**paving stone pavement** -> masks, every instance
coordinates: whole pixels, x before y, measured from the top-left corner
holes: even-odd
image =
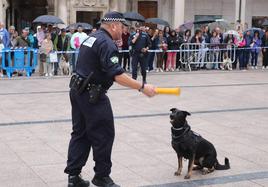
[[[238,71],[227,72],[223,71],[211,71],[160,73],[149,73],[148,82],[163,87],[170,87],[181,86],[182,92],[180,97],[160,95],[153,98],[148,98],[136,91],[125,88],[115,84],[108,93],[114,110],[116,134],[112,157],[113,163],[112,178],[123,187],[148,186],[165,186],[169,187],[178,186],[209,186],[218,187],[225,186],[248,187],[257,186],[268,186],[268,87],[268,71],[252,70],[246,72]],[[63,172],[65,166],[71,129],[70,103],[68,96],[68,89],[69,77],[41,78],[37,77],[27,78],[16,78],[10,79],[0,79],[0,182],[0,187],[41,187],[45,186],[58,187],[67,186],[67,176]],[[217,171],[204,176],[198,171],[193,172],[192,179],[185,180],[187,162],[183,161],[184,166],[182,176],[177,177],[173,175],[177,165],[176,155],[171,146],[171,138],[169,118],[169,109],[175,107],[188,111],[192,113],[187,120],[194,130],[213,143],[217,149],[219,162],[223,163],[225,157],[230,158],[231,170]],[[94,165],[91,154],[82,174],[84,178],[91,179],[94,174],[92,169]]]

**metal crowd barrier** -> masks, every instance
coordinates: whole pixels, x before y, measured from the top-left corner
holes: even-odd
[[[37,64],[37,59],[38,51],[37,49],[29,48],[6,48],[2,50],[2,66],[3,70],[5,70],[8,77],[11,78],[13,73],[13,72],[17,71],[18,72],[25,72],[28,77],[31,76],[31,75]]]
[[[196,66],[200,67],[204,67],[205,63],[207,65],[213,66],[211,65],[216,64],[224,63],[224,59],[225,61],[227,58],[229,63],[233,63],[235,61],[236,57],[235,58],[236,52],[236,46],[233,44],[223,44],[197,43],[185,43],[181,45],[180,50],[180,59],[181,63],[187,65],[190,71],[191,71],[192,67]]]

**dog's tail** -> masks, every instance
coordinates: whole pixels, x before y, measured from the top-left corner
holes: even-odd
[[[226,164],[222,165],[217,161],[219,160],[216,161],[215,168],[217,170],[225,170],[230,169],[230,165],[229,160],[228,158],[225,158],[225,163]]]

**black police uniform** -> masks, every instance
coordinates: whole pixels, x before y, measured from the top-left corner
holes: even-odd
[[[82,44],[80,48],[76,69],[78,79],[77,84],[70,88],[70,97],[72,108],[72,117],[73,131],[71,134],[71,138],[68,153],[67,167],[65,169],[65,173],[72,175],[79,175],[88,158],[91,146],[93,150],[93,159],[95,162],[94,172],[95,170],[95,177],[104,177],[109,176],[112,167],[111,156],[112,147],[115,135],[114,128],[114,120],[111,105],[109,99],[105,93],[113,84],[115,76],[123,73],[124,69],[119,65],[118,60],[119,53],[117,47],[113,41],[111,36],[105,29],[101,28],[96,32],[90,35]],[[98,101],[94,102],[90,102],[90,86],[87,86],[86,90],[79,95],[79,85],[90,75],[92,75],[89,82],[89,85],[100,85],[102,88]]]
[[[134,33],[131,37],[131,42],[133,52],[132,59],[132,77],[133,79],[137,79],[137,72],[138,64],[140,64],[141,72],[144,84],[145,82],[146,84],[146,70],[148,65],[147,64],[147,60],[148,52],[144,53],[142,52],[142,48],[151,47],[151,42],[150,38],[148,34],[144,32],[140,32],[140,34],[135,43],[132,43],[132,41],[134,38],[136,33]]]

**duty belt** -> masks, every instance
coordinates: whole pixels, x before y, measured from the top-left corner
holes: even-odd
[[[69,88],[77,90],[78,94],[82,94],[85,91],[89,91],[93,89],[101,93],[105,93],[108,91],[104,89],[101,84],[96,84],[90,83],[90,80],[93,73],[91,73],[86,79],[81,76],[77,74],[72,76],[70,81]]]

